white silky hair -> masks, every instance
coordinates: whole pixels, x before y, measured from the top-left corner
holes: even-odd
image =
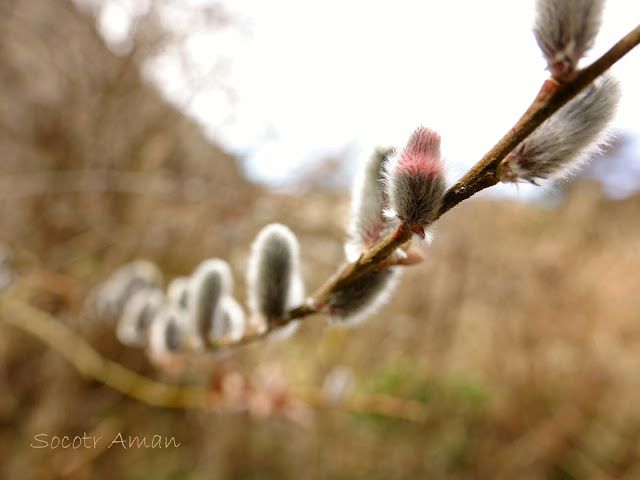
[[[611,134],[607,128],[614,116],[621,96],[621,90],[618,82],[610,74],[606,73],[598,78],[547,120],[505,158],[500,169],[501,182],[510,182],[527,181],[533,183],[547,179],[553,181],[569,178],[574,174],[593,156],[599,153]]]
[[[247,273],[248,297],[249,308],[253,314],[257,314],[265,318],[268,323],[270,319],[276,320],[284,317],[288,310],[301,304],[304,298],[304,288],[299,266],[299,247],[297,239],[291,230],[283,224],[274,223],[266,226],[261,230],[252,244]]]
[[[551,73],[561,78],[570,76],[576,69],[580,60],[593,45],[601,25],[604,0],[537,0],[536,5],[536,15],[533,28],[535,38],[542,51]]]

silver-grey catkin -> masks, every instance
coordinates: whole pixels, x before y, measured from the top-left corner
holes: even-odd
[[[345,247],[346,256],[348,261],[355,261],[358,257],[390,232],[397,220],[393,221],[383,214],[386,207],[386,195],[383,182],[384,177],[383,165],[388,156],[393,153],[393,149],[387,148],[377,148],[374,152],[361,166],[355,180],[351,198],[350,219],[348,227],[348,237]]]
[[[247,274],[248,296],[248,304],[252,313],[262,318],[268,324],[278,323],[286,319],[288,310],[297,306],[302,302],[304,295],[304,290],[299,267],[299,248],[297,239],[290,229],[284,225],[275,223],[262,228],[252,245]]]
[[[604,0],[536,0],[536,15],[533,29],[536,40],[542,51],[548,66],[547,68],[554,77],[565,81],[571,78],[575,71],[580,60],[592,46],[599,30],[601,23]]]
[[[548,119],[504,159],[499,169],[498,176],[502,182],[517,182],[522,180],[534,183],[540,179],[558,179],[566,177],[578,170],[591,155],[599,152],[601,144],[607,139],[607,126],[614,117],[621,94],[618,82],[609,74],[604,74]]]
[[[187,288],[187,310],[194,330],[206,344],[213,330],[216,322],[221,320],[222,313],[220,305],[222,298],[230,294],[232,289],[232,274],[229,265],[221,259],[210,259],[201,263],[190,278]]]

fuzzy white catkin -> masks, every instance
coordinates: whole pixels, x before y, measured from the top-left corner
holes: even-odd
[[[248,303],[252,314],[268,324],[273,324],[286,319],[288,310],[300,305],[304,297],[304,288],[299,269],[299,248],[297,239],[290,229],[284,225],[275,223],[266,226],[260,232],[253,243],[249,260],[247,277],[248,293]],[[283,328],[288,332],[294,329],[298,322],[290,322]]]
[[[378,148],[368,159],[361,164],[353,186],[349,225],[348,226],[348,239],[345,245],[345,253],[348,261],[352,262],[390,232],[397,222],[397,219],[390,219],[384,215],[386,196],[383,181],[384,177],[383,170],[383,165],[388,156],[393,153],[393,149],[385,148]]]
[[[145,288],[137,291],[130,297],[124,307],[116,328],[116,336],[122,344],[130,346],[144,346],[147,342],[148,330],[154,318],[165,302],[164,294],[158,289],[152,288]]]
[[[117,269],[98,290],[95,296],[97,314],[99,318],[116,318],[120,316],[126,303],[137,291],[152,287],[160,287],[162,283],[162,274],[156,265],[146,260],[137,260],[126,264]]]
[[[435,221],[443,200],[446,188],[446,178],[440,154],[440,135],[433,130],[423,127],[419,127],[412,133],[406,146],[388,158],[384,165],[384,174],[386,191],[389,201],[388,216],[397,217],[423,238],[425,238],[424,228]]]
[[[199,265],[190,278],[187,288],[187,309],[193,330],[205,343],[209,339],[215,324],[222,320],[221,299],[230,294],[232,289],[232,274],[229,266],[223,259],[207,259]]]
[[[607,139],[607,127],[614,116],[622,93],[618,83],[610,74],[603,74],[584,90],[547,120],[505,158],[499,169],[498,176],[502,182],[517,182],[521,180],[535,183],[540,179],[558,180],[574,173],[594,154],[599,152],[601,144]]]
[[[536,40],[542,51],[548,66],[547,68],[555,78],[567,81],[574,73],[580,60],[592,46],[601,24],[602,12],[604,5],[604,0],[537,0],[536,5],[536,15],[533,29]]]

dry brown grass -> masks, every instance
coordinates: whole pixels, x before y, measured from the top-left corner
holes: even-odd
[[[337,410],[317,411],[312,427],[305,429],[278,418],[258,420],[239,413],[226,415],[160,410],[131,401],[103,386],[83,379],[56,353],[7,326],[2,327],[3,390],[2,421],[3,464],[10,478],[55,472],[67,478],[113,476],[115,471],[123,478],[206,478],[408,478],[634,478],[640,465],[637,449],[639,431],[637,373],[640,361],[634,339],[638,336],[637,299],[640,235],[636,219],[640,197],[614,202],[601,198],[597,185],[582,183],[557,210],[545,210],[517,202],[469,201],[443,218],[424,264],[408,269],[393,301],[362,327],[346,332],[325,327],[322,318],[311,318],[294,338],[282,344],[245,346],[233,356],[187,374],[182,380],[155,372],[140,353],[117,345],[108,329],[84,331],[85,337],[108,357],[155,378],[201,384],[221,369],[236,370],[250,378],[265,363],[277,367],[297,389],[316,388],[336,364],[353,370],[357,394],[383,393],[424,402],[429,415],[420,423]],[[240,281],[248,244],[261,225],[274,219],[288,223],[300,234],[308,286],[317,286],[339,262],[342,234],[339,211],[346,212],[347,198],[304,197],[296,199],[296,212],[286,208],[293,199],[263,196],[259,218],[245,217],[241,241],[206,253],[231,259]],[[95,429],[125,434],[174,436],[183,443],[177,453],[150,450],[58,451],[29,449],[34,433],[75,434]],[[74,322],[74,314],[57,293],[39,291],[32,300],[45,309],[54,306],[61,321]],[[187,272],[204,254],[203,242],[184,236],[191,246],[181,271]],[[203,220],[199,209],[185,204],[180,217]],[[61,258],[73,255],[75,248],[57,249]],[[89,275],[74,277],[73,281],[87,287]],[[79,463],[74,474],[63,472]]]

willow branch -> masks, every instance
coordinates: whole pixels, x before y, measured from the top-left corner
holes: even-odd
[[[587,67],[578,71],[571,80],[563,84],[553,78],[546,80],[535,99],[518,121],[489,152],[484,155],[455,185],[448,190],[438,214],[438,218],[455,206],[478,192],[499,182],[496,172],[501,161],[547,119],[620,59],[640,43],[640,25],[638,25],[597,60]],[[332,293],[336,292],[348,285],[383,261],[392,253],[411,239],[413,233],[402,223],[397,229],[354,262],[346,265],[324,285],[312,295],[311,301],[289,312],[289,319],[296,319],[320,312],[316,305],[322,305]]]
[[[37,338],[67,359],[81,374],[94,379],[126,395],[149,405],[168,408],[182,409],[191,408],[224,410],[216,407],[224,405],[224,398],[220,393],[200,387],[172,385],[152,380],[136,373],[117,363],[103,357],[87,342],[54,317],[4,293],[0,298],[0,320]],[[427,407],[421,402],[382,394],[362,395],[351,395],[339,402],[330,401],[320,389],[301,389],[294,392],[296,397],[312,407],[319,409],[337,409],[353,413],[372,414],[409,421],[422,422],[427,418]]]

